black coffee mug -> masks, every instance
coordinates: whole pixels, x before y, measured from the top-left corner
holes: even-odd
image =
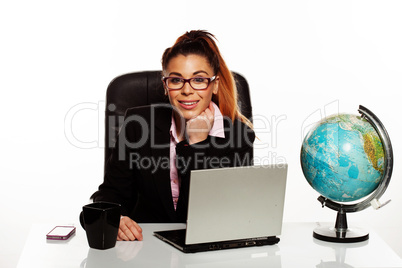
[[[121,206],[118,204],[107,202],[94,202],[83,207],[82,218],[83,222],[82,223],[83,227],[86,231],[87,237],[88,242],[90,247],[96,249],[107,249],[112,248],[116,245],[117,236],[119,228],[121,213]]]

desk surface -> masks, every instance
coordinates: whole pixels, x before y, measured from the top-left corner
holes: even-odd
[[[342,267],[346,268],[355,267],[402,267],[402,260],[392,250],[376,233],[371,231],[369,240],[361,243],[339,244],[320,241],[312,237],[312,233],[317,224],[313,223],[284,223],[280,244],[269,246],[224,250],[191,254],[184,254],[153,236],[154,231],[184,228],[185,224],[142,224],[144,241],[122,242],[117,242],[116,247],[108,250],[97,250],[89,248],[84,230],[79,226],[75,235],[66,241],[47,241],[45,235],[54,226],[48,225],[33,225],[18,263],[18,267],[114,267],[204,267],[273,267],[278,268],[293,267]]]

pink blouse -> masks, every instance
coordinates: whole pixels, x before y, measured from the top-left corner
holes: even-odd
[[[180,186],[180,181],[176,165],[175,166],[176,158],[176,144],[179,142],[177,137],[176,126],[173,115],[172,114],[172,119],[170,131],[170,137],[171,135],[170,144],[170,177],[172,196],[175,210],[176,209],[179,196]],[[209,133],[210,136],[213,136],[223,138],[225,137],[224,132],[224,123],[222,114],[219,109],[219,108],[216,104],[212,102],[214,109],[214,124]]]

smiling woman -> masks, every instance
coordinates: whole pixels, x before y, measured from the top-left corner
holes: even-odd
[[[211,69],[209,74],[203,72],[211,77],[212,76],[216,76],[215,80],[219,80],[219,92],[215,93],[212,100],[217,103],[221,102],[219,105],[221,111],[223,115],[228,117],[233,120],[237,118],[251,127],[251,122],[239,112],[237,100],[237,92],[234,79],[221,54],[214,40],[214,36],[206,31],[190,31],[178,38],[173,46],[166,49],[163,55],[162,60],[163,76],[169,76],[169,65],[172,59],[181,56],[185,58],[188,56],[199,56],[204,59],[203,64]],[[181,73],[175,76],[181,76]],[[188,61],[188,63],[192,63],[192,61]],[[206,71],[201,69],[198,71]],[[197,73],[191,74],[196,75]]]
[[[237,91],[233,77],[222,58],[211,34],[205,31],[191,31],[180,37],[172,47],[165,50],[162,59],[164,90],[171,104],[144,106],[127,110],[125,120],[117,138],[116,146],[106,164],[104,180],[92,197],[94,201],[107,201],[121,204],[122,212],[118,240],[142,240],[142,230],[137,222],[186,222],[187,212],[188,190],[191,170],[239,166],[252,164],[253,146],[255,135],[250,123],[239,111],[237,103]]]
[[[166,70],[163,72],[167,73],[169,79],[164,79],[166,93],[169,97],[170,103],[177,109],[174,109],[174,115],[176,126],[176,130],[180,141],[184,139],[184,129],[186,129],[189,137],[190,144],[204,140],[212,127],[214,118],[212,112],[209,108],[213,95],[218,93],[219,80],[219,76],[215,76],[215,80],[210,83],[211,79],[215,74],[205,57],[193,54],[185,56],[179,55],[170,60]],[[187,123],[187,128],[181,124],[183,117]],[[193,140],[195,134],[201,134],[195,142]],[[208,121],[197,118],[209,115],[207,117]],[[197,127],[197,132],[191,130]],[[173,80],[173,83],[169,83],[169,80]],[[187,84],[184,80],[188,81]],[[172,89],[172,84],[174,85]]]

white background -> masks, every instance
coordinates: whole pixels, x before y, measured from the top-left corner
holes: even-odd
[[[322,209],[315,192],[304,179],[299,162],[299,154],[303,135],[310,124],[333,112],[356,113],[360,103],[376,113],[388,130],[394,150],[395,164],[391,182],[381,201],[392,199],[391,203],[377,211],[369,208],[361,212],[348,215],[349,225],[372,228],[402,256],[401,214],[402,196],[401,168],[398,164],[402,148],[400,115],[402,80],[402,1],[201,1],[82,1],[0,1],[0,14],[1,159],[0,194],[1,211],[0,234],[0,267],[12,267],[16,265],[32,223],[50,223],[61,224],[78,222],[78,214],[102,181],[103,167],[103,119],[105,92],[108,83],[116,76],[127,72],[160,69],[160,58],[165,48],[171,46],[178,36],[191,29],[206,29],[216,35],[222,53],[230,69],[242,73],[250,84],[258,140],[255,151],[256,160],[266,164],[286,160],[289,164],[288,183],[284,221],[335,221],[336,213],[327,208]]]

